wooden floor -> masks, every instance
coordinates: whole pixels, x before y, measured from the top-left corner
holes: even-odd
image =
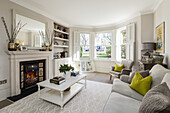
[[[113,78],[111,81],[110,79],[110,75],[109,74],[101,73],[84,73],[87,74],[87,80],[95,81],[100,82],[112,84],[113,82]],[[5,99],[7,100],[0,101],[0,109],[13,103],[14,102],[9,101],[11,100]]]

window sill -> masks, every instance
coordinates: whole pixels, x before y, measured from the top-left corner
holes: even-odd
[[[116,62],[116,60],[108,59],[94,59],[94,61],[111,61]]]

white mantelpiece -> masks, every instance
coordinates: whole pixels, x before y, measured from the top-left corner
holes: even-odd
[[[53,77],[52,68],[53,70],[52,65],[52,52],[46,51],[8,51],[7,53],[9,54],[10,68],[10,79],[11,83],[10,81],[11,91],[11,96],[13,96],[17,95],[21,93],[20,84],[20,62],[26,61],[39,60],[45,59],[46,61],[46,79],[52,78]]]

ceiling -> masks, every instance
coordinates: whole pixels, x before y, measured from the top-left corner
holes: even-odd
[[[41,14],[49,17],[57,22],[62,22],[60,23],[66,24],[70,26],[77,26],[96,27],[100,26],[113,25],[121,22],[131,18],[137,16],[142,13],[149,13],[153,12],[154,8],[159,4],[161,0],[10,0],[16,3],[32,10]]]

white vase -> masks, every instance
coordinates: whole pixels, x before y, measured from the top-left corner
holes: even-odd
[[[64,76],[66,79],[69,79],[71,75],[71,72],[70,71],[66,71],[66,75],[65,73]]]

